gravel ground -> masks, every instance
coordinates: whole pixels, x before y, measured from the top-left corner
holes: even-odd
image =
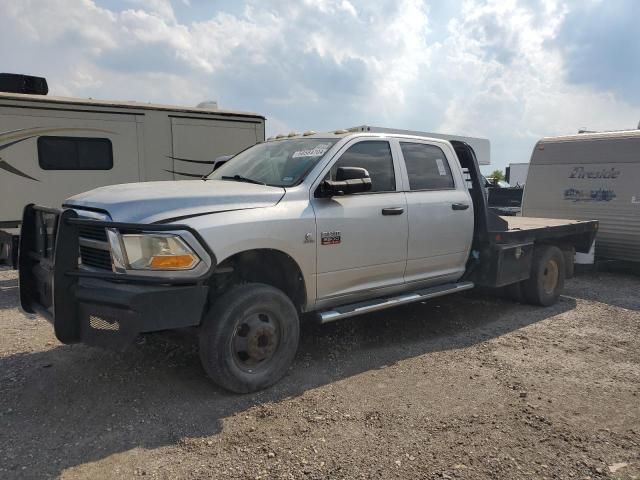
[[[538,308],[470,293],[399,308],[323,326],[305,325],[298,358],[287,376],[276,386],[259,394],[240,396],[221,391],[205,378],[192,339],[174,334],[150,335],[121,354],[80,345],[60,346],[46,321],[19,312],[16,273],[0,270],[0,478],[130,478],[140,476],[165,479],[228,478],[371,478],[506,479],[535,478],[598,479],[603,478],[640,479],[640,276],[608,273],[584,274],[568,282],[566,294],[554,307]]]

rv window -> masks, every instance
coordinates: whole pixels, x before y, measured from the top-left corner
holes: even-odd
[[[111,140],[104,138],[55,137],[51,136],[40,136],[37,140],[39,164],[42,169],[47,170],[110,170],[113,166],[113,154]]]

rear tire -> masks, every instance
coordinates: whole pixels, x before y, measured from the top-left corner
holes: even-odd
[[[565,273],[566,271],[565,278],[570,279],[574,277],[575,271],[575,248],[569,248],[571,249],[563,250],[563,252],[565,263]]]
[[[565,266],[564,255],[558,247],[541,245],[535,249],[532,261],[531,273],[530,278],[522,282],[522,288],[525,299],[532,304],[547,306],[554,304],[558,299],[564,288],[565,274],[566,273]]]
[[[200,358],[205,370],[215,383],[228,390],[238,393],[248,393],[263,389],[275,383],[282,378],[291,364],[297,351],[299,336],[299,320],[297,311],[290,299],[281,291],[268,285],[256,283],[250,283],[235,286],[217,299],[204,318],[199,334]]]

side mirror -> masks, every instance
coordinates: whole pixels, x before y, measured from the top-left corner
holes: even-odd
[[[336,180],[326,180],[320,185],[319,196],[326,197],[340,196],[366,192],[371,190],[372,186],[371,180],[367,169],[356,167],[339,167],[336,173]]]
[[[367,170],[363,168],[357,167],[340,167],[337,169],[335,181],[341,181],[358,179],[371,178]]]

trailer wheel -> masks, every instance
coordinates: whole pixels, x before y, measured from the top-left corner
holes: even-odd
[[[566,270],[565,269],[564,255],[558,247],[552,246],[538,246],[534,252],[532,263],[530,278],[522,282],[522,287],[524,296],[529,303],[538,305],[547,306],[554,304],[558,299],[564,288],[564,283]]]
[[[257,283],[249,283],[233,287],[216,300],[205,316],[199,334],[200,359],[207,374],[219,385],[228,390],[238,393],[248,393],[263,389],[277,382],[286,372],[293,360],[297,351],[299,336],[299,320],[297,311],[290,299],[281,291],[271,286]]]

